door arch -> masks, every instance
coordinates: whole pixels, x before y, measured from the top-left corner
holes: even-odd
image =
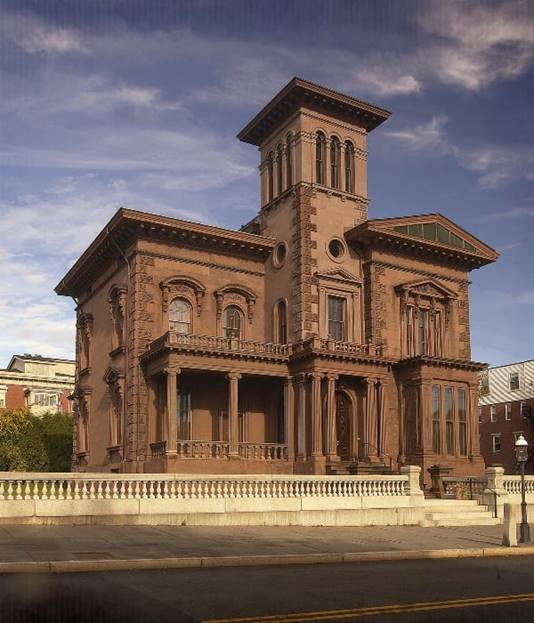
[[[351,435],[354,424],[354,407],[352,399],[348,392],[341,390],[337,390],[335,394],[336,414],[336,425],[337,455],[343,460],[349,460],[353,454],[351,440]]]

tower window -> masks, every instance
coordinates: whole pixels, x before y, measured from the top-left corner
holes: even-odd
[[[287,344],[287,307],[285,301],[282,300],[278,302],[277,310],[278,330],[278,342],[282,344]]]
[[[339,172],[340,150],[340,144],[339,140],[334,136],[331,141],[330,157],[331,163],[331,187],[338,189],[340,185],[339,182]]]
[[[351,193],[355,193],[354,170],[355,170],[354,163],[354,145],[349,141],[345,141],[345,191]]]
[[[273,197],[273,188],[274,184],[273,175],[273,161],[274,159],[272,151],[268,157],[267,167],[268,181],[268,202],[272,201]]]
[[[325,163],[326,141],[324,134],[318,131],[316,141],[316,182],[319,184],[325,184]]]
[[[290,188],[293,182],[292,179],[292,152],[291,139],[292,139],[291,135],[288,135],[286,143],[286,188]]]
[[[277,195],[281,194],[283,190],[283,149],[280,143],[277,148]]]

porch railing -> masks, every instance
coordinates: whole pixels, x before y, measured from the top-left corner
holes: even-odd
[[[196,347],[208,350],[227,351],[235,351],[246,354],[271,355],[288,357],[290,347],[286,344],[279,344],[215,336],[198,335],[182,334],[174,332],[168,332],[166,335],[167,340],[170,345],[181,345],[185,347]]]
[[[188,440],[184,441],[178,441],[177,446],[177,456],[183,458],[197,458],[201,459],[212,458],[216,459],[225,458],[228,456],[230,448],[229,442],[219,441]]]
[[[325,350],[356,355],[383,356],[384,352],[384,347],[379,345],[369,344],[360,344],[351,342],[337,341],[329,339],[321,339],[319,340],[321,350]]]
[[[0,501],[23,500],[70,500],[167,499],[263,498],[376,497],[393,497],[410,495],[408,476],[320,476],[208,475],[143,474],[74,473],[32,473],[0,472]]]
[[[509,495],[521,495],[521,476],[509,475],[505,475],[503,479],[503,486],[506,491]],[[534,476],[525,476],[525,494],[534,494]]]
[[[255,460],[288,460],[288,446],[284,444],[256,443],[247,442],[240,442],[238,445],[238,453],[242,458]]]
[[[442,478],[445,494],[449,496],[464,499],[473,499],[482,494],[487,487],[487,478],[483,477],[478,478],[474,477],[447,477]]]

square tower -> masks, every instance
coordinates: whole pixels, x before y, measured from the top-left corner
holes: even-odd
[[[260,153],[260,214],[247,229],[275,239],[278,243],[271,266],[267,267],[270,298],[266,303],[276,309],[277,301],[283,301],[290,309],[288,333],[292,341],[302,340],[313,335],[326,336],[328,332],[327,321],[320,312],[326,305],[319,305],[320,298],[336,291],[335,280],[352,281],[353,290],[357,290],[362,278],[361,258],[345,241],[345,233],[367,219],[367,134],[388,118],[390,113],[383,109],[295,77],[274,97],[238,135],[238,139],[258,146]],[[348,307],[355,310],[345,339],[357,341],[363,339],[359,310],[360,298],[355,295],[354,304]],[[276,318],[273,317],[273,334],[276,338]]]

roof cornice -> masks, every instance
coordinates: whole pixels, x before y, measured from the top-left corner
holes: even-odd
[[[237,138],[241,141],[256,145],[261,145],[268,135],[296,110],[301,107],[323,112],[331,116],[364,128],[368,131],[373,130],[390,116],[391,112],[385,109],[300,78],[295,77],[238,133]]]
[[[110,260],[119,256],[117,243],[125,252],[134,241],[141,239],[155,239],[190,247],[205,248],[225,254],[255,259],[263,262],[271,252],[275,244],[273,239],[253,234],[173,218],[124,208],[120,208],[104,228],[97,236],[55,288],[57,295],[78,296],[79,285],[87,275],[103,265],[109,265]]]

